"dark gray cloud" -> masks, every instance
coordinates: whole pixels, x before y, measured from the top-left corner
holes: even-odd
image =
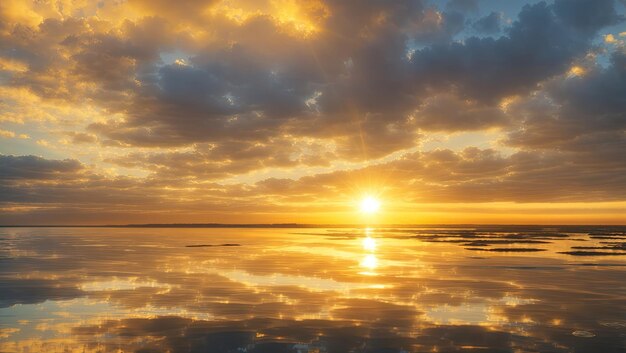
[[[506,114],[498,107],[481,104],[480,102],[464,99],[448,94],[439,94],[425,99],[413,115],[416,125],[422,129],[428,131],[463,131],[480,130],[505,126],[511,123],[511,117]]]
[[[432,9],[425,12],[425,19],[419,26],[419,30],[412,33],[411,39],[418,45],[426,45],[441,42],[446,42],[450,40],[464,29],[466,20],[465,16],[462,11],[450,10],[442,12]]]
[[[616,17],[612,0],[603,0],[599,3],[588,1],[579,2],[574,10],[565,12],[561,3],[551,5],[541,2],[534,5],[525,5],[515,22],[506,31],[506,35],[497,39],[472,37],[461,43],[456,42],[436,45],[419,51],[414,54],[412,60],[417,81],[436,87],[458,90],[461,95],[484,101],[492,102],[509,95],[522,94],[537,88],[538,83],[566,71],[574,59],[587,53],[590,48],[593,35],[601,28],[615,23]],[[578,20],[577,14],[587,11],[599,17],[594,21],[589,22]]]
[[[555,0],[553,7],[556,15],[567,25],[574,27],[582,32],[592,33],[605,26],[613,24],[623,20],[624,18],[616,13],[613,0],[603,0],[591,2],[584,0]]]
[[[491,12],[490,14],[483,17],[473,23],[472,27],[480,33],[489,34],[493,34],[501,31],[501,14],[497,12]]]
[[[44,180],[50,180],[63,179],[65,175],[78,173],[84,168],[82,164],[76,160],[67,159],[63,160],[50,160],[34,156],[22,156],[0,155],[0,180],[8,181],[15,180],[27,180],[31,179]]]
[[[624,133],[626,129],[626,53],[619,50],[613,53],[608,67],[593,66],[585,67],[583,76],[562,76],[546,82],[544,93],[521,101],[512,108],[515,114],[525,119],[521,129],[510,133],[508,143],[527,148],[556,149],[581,152],[582,155],[591,153],[601,160],[611,159],[618,163],[621,159],[620,155],[626,141]]]

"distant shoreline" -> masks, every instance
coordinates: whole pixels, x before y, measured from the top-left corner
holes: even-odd
[[[188,224],[184,223],[162,224],[155,223],[153,224],[133,224],[111,225],[7,225],[0,225],[0,228],[271,228],[362,228],[366,227],[375,228],[432,228],[439,227],[448,228],[471,227],[508,227],[512,228],[549,227],[577,228],[586,227],[615,227],[619,228],[626,227],[626,224],[617,225],[611,224],[583,224],[579,225],[573,224],[380,224],[374,225],[352,224],[311,224],[289,223],[263,224],[193,223]]]

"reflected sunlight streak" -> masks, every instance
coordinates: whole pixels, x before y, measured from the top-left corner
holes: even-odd
[[[370,270],[375,270],[378,266],[378,261],[377,257],[373,254],[367,254],[362,260],[360,264],[360,266],[366,268]]]
[[[376,240],[375,239],[368,236],[369,237],[363,238],[362,243],[364,249],[372,252],[376,250],[377,244]]]

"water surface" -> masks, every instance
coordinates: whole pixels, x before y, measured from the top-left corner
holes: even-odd
[[[469,227],[349,229],[276,229],[38,228],[0,228],[0,352],[434,352],[626,352],[626,229],[617,227]]]

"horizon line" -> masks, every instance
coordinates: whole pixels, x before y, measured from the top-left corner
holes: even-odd
[[[403,228],[412,227],[450,227],[473,226],[497,226],[520,227],[535,227],[539,226],[546,227],[580,227],[591,226],[596,227],[600,226],[609,227],[626,227],[626,224],[540,224],[508,223],[436,223],[414,224],[409,223],[395,224],[373,224],[367,225],[363,224],[301,223],[146,223],[132,224],[100,224],[92,225],[70,224],[37,224],[33,225],[25,224],[0,224],[0,228],[109,228],[382,228],[399,227]]]

